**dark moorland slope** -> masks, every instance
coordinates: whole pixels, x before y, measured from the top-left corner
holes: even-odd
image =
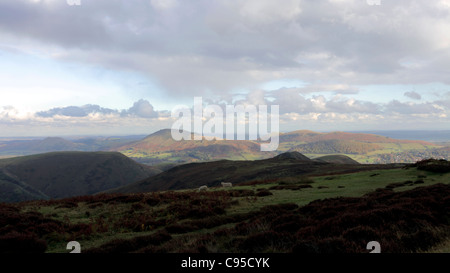
[[[72,196],[92,194],[109,189],[126,185],[130,183],[144,179],[152,175],[159,173],[159,170],[151,167],[139,164],[123,155],[117,152],[53,152],[28,156],[5,159],[0,160],[0,188],[4,190],[0,196],[0,201],[13,202],[33,199],[60,198]]]

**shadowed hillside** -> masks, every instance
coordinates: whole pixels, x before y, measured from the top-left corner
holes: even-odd
[[[5,174],[4,172],[0,170],[0,202],[15,202],[32,200],[43,199],[48,199],[49,197],[41,192],[28,185],[27,184],[17,180],[10,176]]]
[[[125,185],[146,178],[159,172],[159,171],[151,167],[141,165],[121,154],[116,152],[55,152],[53,153],[41,154],[0,160],[0,168],[1,172],[4,176],[3,181],[9,182],[10,189],[14,183],[16,189],[21,185],[27,185],[28,188],[42,193],[51,198],[59,198],[80,195],[84,195],[91,194],[108,189]]]
[[[114,193],[130,193],[197,188],[203,185],[210,187],[219,186],[221,182],[232,182],[234,185],[255,180],[264,180],[277,179],[285,177],[306,176],[323,175],[328,174],[354,172],[365,170],[374,170],[381,169],[398,168],[398,166],[391,165],[355,164],[330,163],[323,160],[312,160],[298,152],[288,152],[269,159],[250,161],[232,161],[226,160],[198,163],[193,163],[177,166],[155,176],[118,188],[107,191]]]

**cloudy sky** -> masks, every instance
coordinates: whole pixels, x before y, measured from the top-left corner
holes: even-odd
[[[381,5],[369,5],[366,0],[98,0],[80,0],[81,5],[69,5],[66,0],[0,0],[0,136],[28,136],[106,134],[146,134],[171,126],[170,111],[178,104],[193,106],[194,96],[201,96],[206,104],[279,104],[281,131],[304,129],[323,131],[410,129],[450,129],[450,0],[381,0]]]

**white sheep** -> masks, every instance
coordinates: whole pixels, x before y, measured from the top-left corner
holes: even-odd
[[[221,182],[222,187],[232,187],[232,183],[228,182]]]
[[[205,185],[201,186],[200,186],[198,190],[199,191],[206,191],[208,187]]]

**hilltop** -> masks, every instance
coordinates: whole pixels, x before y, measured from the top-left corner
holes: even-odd
[[[282,160],[286,159],[299,160],[308,161],[311,159],[298,152],[294,152],[289,152],[283,153],[273,158],[275,159]]]
[[[54,152],[49,153],[27,156],[5,159],[0,160],[0,181],[3,189],[10,193],[8,199],[4,191],[2,201],[15,201],[28,200],[32,197],[40,199],[53,198],[60,198],[81,195],[87,195],[128,184],[133,182],[138,181],[160,172],[159,170],[151,167],[139,164],[123,155],[117,152]]]
[[[314,160],[319,161],[331,163],[340,164],[359,164],[358,162],[354,160],[347,156],[343,155],[327,155],[329,156],[324,156],[316,158],[314,158]]]

